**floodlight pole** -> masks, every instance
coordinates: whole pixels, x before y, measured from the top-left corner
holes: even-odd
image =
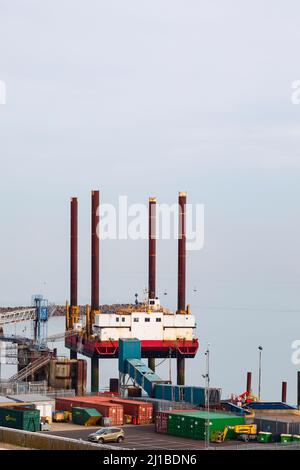
[[[206,449],[209,449],[210,443],[210,399],[209,401],[210,391],[210,352],[209,348],[210,344],[208,342],[206,353],[205,351],[206,361],[206,395],[205,395],[207,414],[206,426],[205,441],[205,445]]]
[[[261,382],[262,364],[262,355],[263,347],[261,346],[258,347],[259,353],[259,376],[258,393],[258,398],[260,402],[261,396]]]

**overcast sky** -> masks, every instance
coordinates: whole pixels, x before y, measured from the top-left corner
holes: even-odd
[[[116,203],[119,195],[127,195],[131,202],[146,203],[149,195],[156,195],[160,202],[176,203],[178,190],[187,190],[189,202],[205,204],[205,243],[204,250],[188,254],[188,300],[197,318],[201,350],[196,360],[188,362],[188,378],[198,384],[204,367],[203,351],[207,342],[211,342],[213,384],[235,392],[244,391],[247,370],[257,371],[257,345],[264,345],[263,390],[267,399],[280,399],[280,380],[288,379],[289,400],[296,401],[296,367],[291,362],[291,342],[299,337],[300,288],[300,106],[291,104],[291,83],[299,78],[300,6],[298,1],[178,0],[79,1],[69,0],[0,0],[0,77],[7,85],[7,104],[0,106],[0,203],[1,225],[0,263],[0,305],[28,304],[33,293],[44,293],[50,301],[64,303],[69,294],[69,198],[79,196],[80,226],[80,274],[79,301],[86,304],[90,299],[90,190],[100,188],[102,201]],[[133,301],[135,292],[141,293],[147,282],[147,242],[105,241],[101,248],[101,302]],[[176,305],[176,243],[163,241],[158,246],[158,293],[168,292],[163,300],[170,308]]]

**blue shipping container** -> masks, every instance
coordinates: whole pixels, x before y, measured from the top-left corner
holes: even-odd
[[[141,342],[137,339],[120,339],[119,342],[119,371],[123,373],[127,373],[127,359],[141,359]]]
[[[176,401],[175,398],[174,386],[169,384],[156,384],[154,388],[154,397],[160,399],[172,401]]]
[[[206,392],[205,388],[201,387],[186,387],[185,396],[185,401],[187,401],[193,404],[198,405],[205,405],[206,399]]]

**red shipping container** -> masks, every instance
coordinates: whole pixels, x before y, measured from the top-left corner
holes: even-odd
[[[79,404],[83,398],[84,397],[75,397],[67,398],[57,397],[55,403],[56,401],[56,411],[70,411],[72,410],[72,406],[80,406]]]
[[[133,417],[133,424],[149,424],[153,422],[153,404],[151,403],[124,399],[118,398],[114,398],[110,400],[112,403],[116,403],[122,405],[124,410],[124,414],[129,415]]]
[[[86,396],[76,396],[78,397],[60,398],[56,398],[56,410],[72,411],[71,410],[72,406],[81,406],[80,403],[97,403],[104,402],[109,403],[109,398],[105,397],[91,396],[92,397]]]
[[[105,402],[109,403],[111,399],[111,397],[104,397],[96,395],[95,396],[87,397],[78,397],[76,398],[80,398],[81,401],[85,401],[87,400],[91,402],[92,403],[98,403]]]
[[[56,410],[72,411],[72,407],[78,406],[81,407],[89,408],[94,408],[102,414],[102,416],[111,418],[111,424],[115,426],[118,425],[123,425],[124,415],[123,410],[123,406],[119,404],[109,402],[107,398],[103,397],[74,397],[70,398],[56,398]]]
[[[167,411],[161,411],[156,413],[155,422],[155,431],[159,433],[167,433],[167,429],[168,417],[169,412]]]

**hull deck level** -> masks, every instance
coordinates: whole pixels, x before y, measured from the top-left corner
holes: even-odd
[[[169,357],[176,358],[180,357],[185,358],[194,358],[198,350],[199,346],[198,340],[196,339],[189,341],[185,340],[169,341],[143,340],[141,341],[142,353],[142,358],[167,358]],[[96,339],[89,339],[85,338],[80,335],[74,335],[65,339],[65,346],[70,349],[91,358],[118,358],[118,341],[100,341]]]

